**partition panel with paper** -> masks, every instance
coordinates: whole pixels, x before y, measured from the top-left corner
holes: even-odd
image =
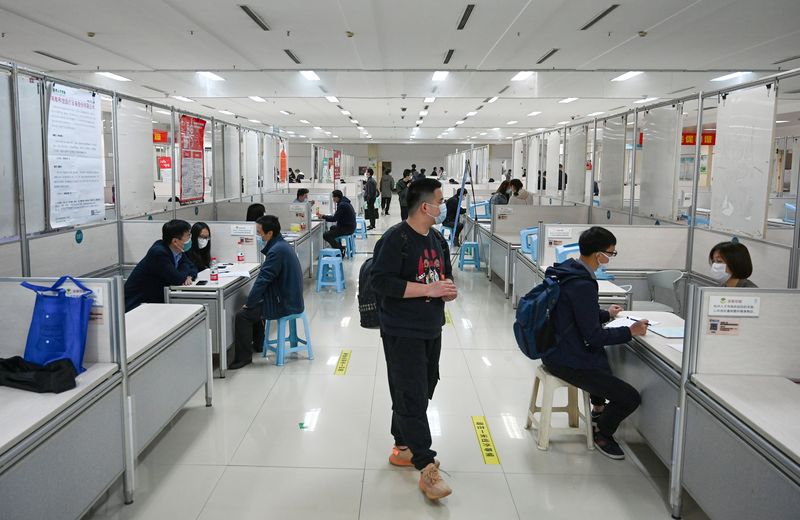
[[[56,276],[67,275],[80,276],[115,267],[119,263],[118,252],[118,235],[116,223],[106,223],[82,228],[78,230],[72,229],[34,237],[29,240],[31,272],[32,276]]]
[[[255,195],[260,194],[261,190],[260,185],[260,148],[259,139],[260,133],[253,130],[243,129],[242,132],[243,136],[242,143],[243,148],[242,153],[244,181],[244,195]]]
[[[19,96],[19,132],[20,145],[22,152],[23,179],[25,200],[25,222],[27,233],[45,232],[45,164],[44,159],[43,130],[42,97],[44,93],[44,81],[36,77],[20,74],[17,79],[17,84]]]
[[[738,236],[737,240],[746,246],[749,252],[753,267],[753,272],[749,279],[761,288],[787,288],[791,251],[790,246],[769,243],[761,240]],[[692,273],[708,276],[709,263],[708,256],[712,247],[718,243],[732,240],[732,235],[719,231],[697,228],[694,235],[692,262]]]
[[[637,213],[660,218],[675,219],[677,198],[675,193],[679,175],[679,165],[682,119],[682,106],[668,107],[654,109],[643,113],[640,123],[643,137],[641,155],[641,167],[638,171],[640,186],[640,196]]]
[[[547,135],[546,158],[546,188],[544,191],[549,195],[553,196],[559,193],[558,187],[559,165],[561,160],[560,156],[561,140],[561,135],[559,131],[551,132]]]
[[[150,106],[121,98],[117,103],[117,119],[118,129],[117,134],[119,162],[119,199],[121,206],[121,218],[131,218],[154,212],[154,185],[157,168],[156,150],[153,143],[153,110]],[[171,184],[169,190],[171,195]]]
[[[625,118],[614,118],[605,121],[602,130],[602,146],[600,154],[600,166],[601,178],[599,182],[600,196],[600,202],[602,207],[623,209],[624,186],[625,142],[626,127]]]
[[[492,216],[493,233],[512,243],[518,243],[520,230],[532,227],[537,227],[540,221],[546,223],[559,222],[573,224],[585,224],[588,217],[588,207],[584,206],[565,207],[557,206],[540,206],[507,205],[509,206],[496,206]]]
[[[3,332],[0,344],[0,358],[7,358],[15,356],[22,356],[24,352],[36,298],[35,292],[20,285],[21,281],[27,281],[35,285],[52,286],[58,278],[32,277],[34,278],[0,278],[0,326]],[[80,282],[95,293],[94,304],[91,311],[84,359],[84,363],[112,363],[118,361],[116,347],[114,347],[113,332],[115,316],[113,315],[114,283],[113,279],[103,278],[79,278]],[[66,281],[64,287],[78,289],[72,282]]]
[[[10,110],[2,110],[0,114],[0,240],[12,239],[19,236],[19,221],[16,203],[17,182],[15,175],[13,127]],[[0,71],[0,106],[11,107],[11,78],[9,73],[5,71]]]
[[[685,270],[687,229],[683,227],[671,226],[610,225],[604,227],[616,236],[618,254],[607,268],[613,270],[632,270],[646,271],[672,269]],[[593,226],[585,224],[575,225],[562,224],[545,224],[544,235],[545,239],[540,241],[544,248],[541,265],[549,266],[556,262],[556,247],[577,242],[581,233]]]
[[[223,128],[223,145],[224,149],[223,153],[224,175],[225,184],[224,199],[230,199],[240,197],[242,193],[241,189],[240,162],[240,139],[239,128],[231,125],[225,125]]]
[[[540,154],[540,136],[536,135],[531,137],[528,142],[527,165],[527,175],[525,181],[527,190],[535,193],[539,191],[538,184],[539,173],[541,169],[540,162],[541,159]]]
[[[586,161],[587,133],[588,127],[584,126],[569,128],[569,136],[567,142],[567,155],[565,169],[567,177],[565,200],[584,203],[586,183],[584,178],[586,175]]]

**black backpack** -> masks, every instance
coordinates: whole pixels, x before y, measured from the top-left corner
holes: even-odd
[[[371,285],[371,272],[374,256],[367,259],[360,269],[359,274],[358,303],[359,303],[360,323],[361,327],[371,329],[376,329],[380,328],[377,295],[374,291]],[[439,240],[443,255],[449,253],[449,247],[446,240],[436,228],[430,228],[434,235]],[[400,236],[402,241],[401,250],[401,256],[404,260],[408,255],[408,237],[405,232],[400,232]],[[379,239],[375,246],[376,252],[381,240]]]

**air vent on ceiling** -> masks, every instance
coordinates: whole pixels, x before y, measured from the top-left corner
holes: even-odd
[[[166,96],[170,95],[166,92],[160,89],[148,85],[144,85],[143,83],[142,87],[146,88],[155,92],[157,92],[165,96]]]
[[[299,58],[289,49],[284,49],[284,51],[292,61],[293,61],[297,64],[301,64],[301,62]]]
[[[467,23],[471,15],[471,14],[475,7],[475,4],[468,4],[461,18],[457,27],[457,30],[463,30]]]
[[[48,52],[36,50],[34,52],[43,56],[75,66],[78,66],[79,64],[70,60],[48,53]]]
[[[250,7],[246,5],[238,5],[252,20],[255,23],[264,31],[269,31],[270,29],[268,25],[265,20]]]
[[[795,55],[797,56],[794,56],[782,59],[775,62],[772,63],[776,65],[780,64],[795,60],[800,59],[800,55]]]
[[[689,86],[691,87],[688,87],[670,92],[667,93],[667,95],[672,95],[689,90],[695,88],[694,86]]]
[[[595,24],[601,20],[617,8],[618,8],[620,4],[613,4],[607,8],[603,11],[594,17],[581,27],[580,26],[580,30],[587,30]]]
[[[454,49],[449,49],[447,52],[445,57],[443,61],[443,64],[449,64],[450,61],[454,53]]]
[[[498,92],[498,94],[502,94],[511,87],[507,85],[508,86],[506,86]]]
[[[541,64],[542,63],[551,57],[557,52],[559,51],[559,48],[553,48],[550,50],[537,60],[537,64]]]

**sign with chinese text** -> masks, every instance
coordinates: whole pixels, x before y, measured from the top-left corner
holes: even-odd
[[[701,145],[710,145],[712,146],[716,144],[716,132],[710,132],[701,134]],[[696,134],[693,132],[683,132],[681,138],[681,145],[696,145]]]
[[[736,296],[709,296],[709,307],[708,316],[729,316],[752,317],[758,317],[760,310],[760,297]]]
[[[499,465],[500,461],[485,416],[472,416],[473,425],[485,464],[490,465]]]
[[[184,202],[202,200],[204,196],[204,187],[205,183],[204,172],[204,142],[205,120],[186,115],[182,115],[180,119],[181,170],[180,175],[180,200]]]
[[[168,138],[168,131],[153,130],[153,142],[156,143],[168,143],[169,139]]]

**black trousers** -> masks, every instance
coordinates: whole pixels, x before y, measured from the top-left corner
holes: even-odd
[[[369,226],[375,228],[375,222],[378,217],[378,210],[376,206],[377,198],[370,200],[366,200],[367,206],[365,210],[365,218],[370,222]]]
[[[400,208],[401,214],[401,220],[406,220],[408,217],[408,207],[406,206],[402,206],[401,204]]]
[[[413,454],[412,462],[418,470],[424,469],[428,464],[433,463],[436,452],[431,449],[432,440],[426,412],[439,378],[439,360],[441,349],[441,336],[428,340],[382,335],[382,339],[387,366],[388,380],[392,403],[392,413],[391,432],[397,446],[407,446]]]
[[[637,409],[641,401],[639,392],[631,385],[613,375],[610,370],[594,369],[580,369],[549,364],[545,364],[547,370],[553,375],[574,386],[590,393],[592,404],[596,406],[605,405],[605,409],[597,420],[597,425],[599,432],[608,437],[614,434],[622,421]]]
[[[389,215],[389,211],[391,203],[391,197],[382,197],[381,200],[381,208],[383,212],[385,215]]]
[[[323,233],[323,239],[333,248],[337,249],[341,249],[341,244],[336,238],[340,236],[349,235],[354,233],[355,229],[353,228],[345,228],[334,225],[327,231]]]
[[[254,308],[243,308],[238,311],[235,316],[235,351],[234,360],[230,363],[246,361],[252,359],[252,352],[261,350],[264,340],[264,326],[261,315],[261,306]]]

